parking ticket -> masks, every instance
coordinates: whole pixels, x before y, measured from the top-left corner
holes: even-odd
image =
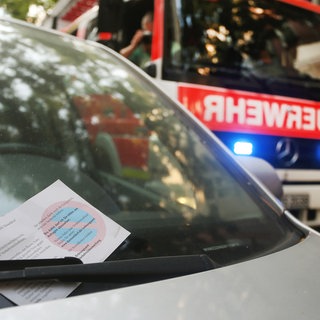
[[[104,261],[128,236],[129,232],[90,204],[62,182],[58,180],[14,210],[5,215],[0,217],[0,260],[60,258],[65,257],[75,257],[81,259],[83,263],[92,263]],[[6,283],[0,284],[0,292],[10,300],[19,305],[67,297],[79,284],[75,283],[61,283],[54,281],[24,281],[22,282]]]

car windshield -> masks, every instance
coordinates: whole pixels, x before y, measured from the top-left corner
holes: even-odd
[[[239,1],[221,0],[214,1],[202,0],[177,0],[169,3],[171,18],[167,20],[172,24],[167,26],[168,51],[167,55],[168,63],[171,67],[193,71],[198,74],[204,76],[211,74],[221,77],[221,72],[233,77],[236,72],[243,72],[243,82],[248,76],[277,81],[272,90],[277,90],[278,81],[292,81],[293,85],[303,86],[306,81],[310,81],[307,86],[316,86],[319,92],[319,84],[313,80],[320,78],[319,70],[320,22],[319,14],[279,1],[262,0],[252,1],[243,0]]]
[[[205,253],[221,266],[263,255],[298,241],[301,236],[274,205],[267,194],[239,169],[226,150],[212,137],[211,133],[200,126],[142,76],[105,48],[70,37],[38,30],[23,25],[2,21],[0,25],[1,56],[0,77],[0,208],[2,216],[58,179],[59,179],[97,208],[131,232],[130,236],[113,254],[110,259],[142,258],[155,256],[199,254]]]

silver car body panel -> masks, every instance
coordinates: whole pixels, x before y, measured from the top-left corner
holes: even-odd
[[[43,318],[49,320],[53,319],[70,320],[99,319],[177,319],[181,320],[208,319],[235,319],[239,320],[288,319],[319,319],[320,309],[319,298],[320,278],[318,277],[320,261],[319,251],[320,243],[320,236],[311,230],[309,236],[301,243],[282,251],[249,261],[214,270],[173,279],[81,296],[32,305],[4,309],[0,311],[1,320],[13,320],[18,319],[31,320]]]

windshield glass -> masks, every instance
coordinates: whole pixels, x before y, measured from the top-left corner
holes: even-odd
[[[320,58],[319,54],[320,42],[320,15],[280,1],[261,0],[251,1],[243,0],[239,1],[221,0],[214,1],[204,0],[177,0],[167,2],[169,16],[166,27],[169,51],[166,55],[166,66],[175,68],[194,71],[198,75],[207,76],[211,74],[218,76],[232,76],[236,73],[243,73],[241,80],[247,82],[246,76],[287,80],[305,82],[320,78]],[[272,89],[275,93],[277,89],[276,85]],[[258,90],[251,84],[252,89]],[[250,89],[249,82],[246,89]],[[170,77],[170,69],[169,73],[165,76]],[[317,89],[319,93],[319,83]]]
[[[131,237],[113,254],[112,259],[134,258],[156,256],[206,253],[221,265],[228,264],[262,255],[284,246],[287,241],[297,240],[299,236],[282,215],[273,211],[272,203],[264,193],[260,194],[231,161],[228,171],[228,157],[207,132],[201,138],[194,122],[186,117],[176,106],[143,78],[101,47],[87,44],[71,37],[65,37],[2,22],[0,26],[1,56],[0,86],[0,213],[5,214],[53,182],[59,179],[97,208],[131,232]]]

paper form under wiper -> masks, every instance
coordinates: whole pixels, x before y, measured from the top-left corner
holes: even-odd
[[[0,260],[53,259],[68,256],[78,258],[84,263],[94,263],[103,261],[127,238],[130,233],[87,202],[60,181],[56,182],[33,197],[16,209],[0,217]],[[16,304],[25,304],[49,300],[66,297],[77,287],[77,283],[64,284],[50,281],[46,283],[8,283],[0,285],[0,292]]]

